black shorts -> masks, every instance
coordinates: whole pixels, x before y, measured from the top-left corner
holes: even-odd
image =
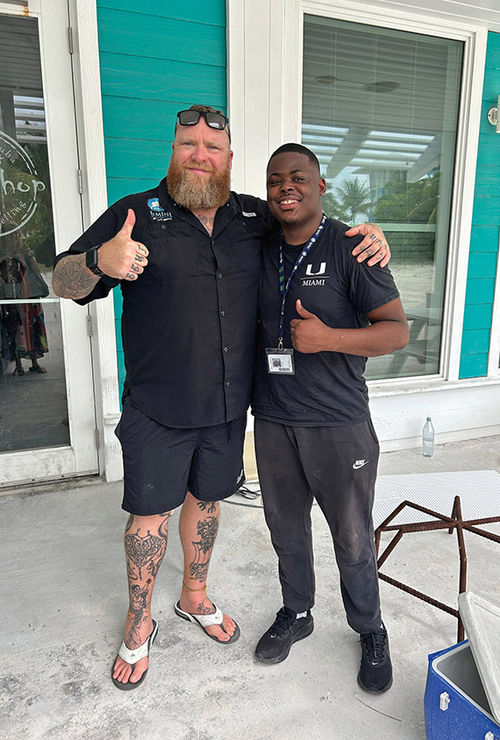
[[[141,516],[157,514],[172,510],[182,504],[188,490],[198,499],[205,501],[218,501],[235,493],[244,482],[243,459],[243,448],[246,424],[246,414],[228,423],[200,428],[182,429],[167,427],[151,419],[131,404],[128,398],[124,401],[122,417],[115,432],[122,445],[124,469],[124,493],[122,508],[129,513]]]

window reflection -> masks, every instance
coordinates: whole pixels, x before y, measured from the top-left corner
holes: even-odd
[[[410,342],[406,349],[388,356],[368,359],[366,377],[370,379],[438,373],[441,341],[449,225],[463,46],[461,42],[306,15],[304,29],[303,100],[302,142],[317,154],[328,186],[322,206],[328,215],[351,224],[367,220],[379,223],[387,235],[393,255],[391,265],[410,324]]]
[[[0,452],[69,444],[69,433],[59,300],[50,294],[51,272],[55,251],[46,125],[41,74],[37,19],[0,14]]]

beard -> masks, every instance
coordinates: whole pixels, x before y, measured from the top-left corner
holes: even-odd
[[[172,158],[167,173],[167,182],[168,192],[175,202],[192,211],[196,210],[217,208],[225,204],[229,197],[230,191],[230,171],[229,162],[224,170],[210,172],[209,178],[204,177],[190,171],[183,165],[176,162]],[[201,165],[196,165],[201,169],[206,169]]]

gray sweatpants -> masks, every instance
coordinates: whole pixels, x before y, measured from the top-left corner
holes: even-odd
[[[270,530],[272,543],[279,559],[279,574],[285,606],[297,612],[305,611],[314,605],[315,583],[310,511],[314,497],[317,501],[331,530],[341,582],[341,591],[348,623],[356,632],[365,633],[377,630],[381,622],[378,579],[372,518],[372,511],[379,450],[379,445],[371,420],[340,427],[294,427],[255,419],[255,447],[266,521]]]

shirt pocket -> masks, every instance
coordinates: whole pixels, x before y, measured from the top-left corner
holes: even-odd
[[[184,279],[209,273],[214,274],[215,264],[208,240],[203,246],[203,237],[200,238],[192,228],[185,224],[178,225],[174,228],[168,223],[164,224],[159,223],[149,225],[145,233],[144,243],[149,251],[147,273],[149,279],[163,281]]]
[[[217,239],[215,239],[215,250],[219,266],[227,272],[258,272],[261,267],[261,239],[251,232],[253,231],[243,223],[235,234],[228,235],[228,239],[223,245],[217,246]]]

